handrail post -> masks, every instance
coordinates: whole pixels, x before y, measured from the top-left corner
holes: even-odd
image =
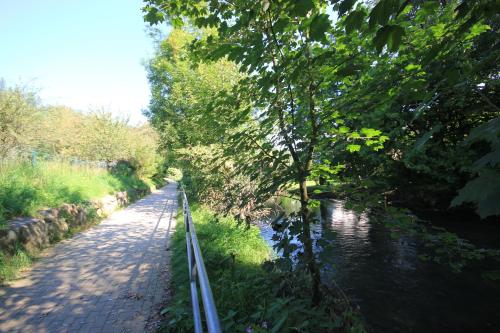
[[[184,188],[182,187],[183,210],[186,233],[186,243],[188,262],[191,297],[195,333],[202,333],[203,331],[199,304],[197,286],[197,282],[199,282],[204,311],[207,327],[209,333],[220,333],[222,332],[215,304],[209,282],[208,277],[197,238],[195,229]]]

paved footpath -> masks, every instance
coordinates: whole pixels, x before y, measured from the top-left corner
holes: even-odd
[[[45,253],[44,257],[36,263],[25,278],[12,282],[9,286],[0,288],[0,332],[74,332],[145,332],[154,329],[154,319],[165,296],[168,280],[167,267],[170,259],[168,241],[174,229],[177,204],[176,183],[171,183],[147,197],[113,214],[96,226],[56,245]]]

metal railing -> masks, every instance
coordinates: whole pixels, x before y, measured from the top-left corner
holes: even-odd
[[[186,242],[189,271],[190,282],[191,300],[192,304],[195,333],[202,333],[203,329],[199,303],[197,287],[197,279],[199,282],[207,328],[209,333],[222,333],[217,312],[201,252],[198,242],[194,225],[192,219],[188,201],[183,187],[182,189],[183,211],[186,233]]]

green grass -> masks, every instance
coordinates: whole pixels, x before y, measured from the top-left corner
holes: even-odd
[[[19,247],[13,255],[5,254],[0,250],[0,283],[11,280],[18,277],[19,271],[31,265],[34,259],[33,255],[28,253],[20,247]]]
[[[71,165],[63,162],[40,162],[34,167],[28,163],[13,162],[0,164],[0,228],[5,226],[5,221],[16,216],[36,216],[39,209],[57,207],[65,203],[75,203],[87,208],[89,223],[85,226],[70,229],[65,237],[70,237],[74,234],[98,222],[98,217],[86,202],[92,199],[96,199],[115,192],[133,189],[147,189],[152,185],[152,181],[139,179],[133,172],[111,172],[105,169]],[[5,253],[0,251],[0,283],[14,279],[22,269],[29,267],[36,258],[36,254],[27,252],[20,244],[14,253]],[[136,192],[129,192],[133,200]]]
[[[28,163],[16,162],[18,163],[0,164],[0,224],[7,219],[18,216],[36,216],[37,211],[44,208],[57,207],[64,203],[81,203],[93,199],[99,198],[112,193],[132,188],[147,188],[148,184],[134,175],[114,174],[104,169],[81,166],[75,166],[61,162],[40,162],[34,167]]]
[[[296,190],[298,191],[300,187],[298,182],[290,182],[289,185],[288,190],[292,191]],[[312,180],[307,180],[306,182],[306,186],[308,187],[317,185],[316,181]]]
[[[261,237],[257,228],[238,224],[233,218],[227,217],[214,216],[208,209],[197,205],[193,205],[192,214],[214,296],[220,317],[224,319],[225,331],[233,331],[235,325],[249,320],[249,315],[254,312],[256,306],[269,297],[268,291],[262,289],[262,282],[268,276],[261,264],[269,259],[271,251],[267,244]],[[183,223],[182,212],[178,212],[177,227],[172,239],[172,284],[175,288],[175,293],[169,307],[165,311],[168,317],[168,324],[163,330],[169,332],[189,332],[193,330],[190,312],[191,310],[185,241],[185,229]]]

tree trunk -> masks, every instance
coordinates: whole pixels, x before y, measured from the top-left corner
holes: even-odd
[[[307,191],[306,180],[302,179],[299,183],[300,191],[301,213],[304,242],[304,253],[307,266],[312,278],[312,300],[314,304],[318,304],[321,298],[320,289],[320,285],[321,281],[319,269],[314,256],[313,249],[310,226],[311,220],[309,215],[308,202],[309,200]]]

